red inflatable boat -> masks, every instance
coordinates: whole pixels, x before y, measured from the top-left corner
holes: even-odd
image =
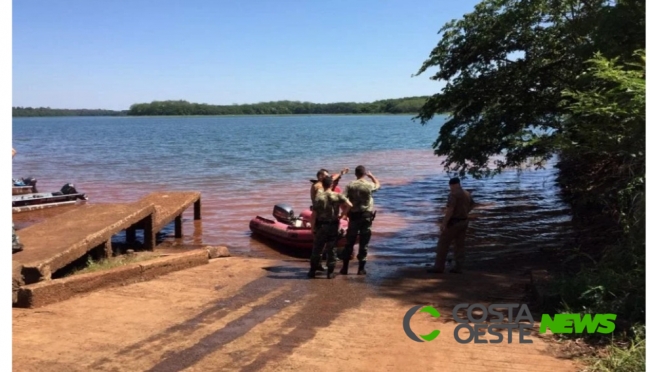
[[[310,209],[305,210],[296,218],[292,208],[286,204],[279,204],[274,206],[273,213],[274,220],[258,216],[252,219],[249,224],[250,229],[253,233],[278,243],[288,248],[304,250],[311,250],[313,245],[313,235],[309,224],[311,213]],[[347,230],[348,221],[340,220],[339,239],[337,246],[343,246],[345,243],[345,234]]]

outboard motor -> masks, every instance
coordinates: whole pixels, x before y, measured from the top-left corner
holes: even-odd
[[[34,177],[30,177],[32,176],[21,179],[26,186],[31,186],[34,193],[37,193],[36,185],[37,179]]]
[[[287,204],[278,204],[274,206],[273,212],[273,216],[280,222],[287,224],[292,224],[295,219],[293,209]]]
[[[33,177],[24,177],[26,178],[22,178],[23,183],[28,186],[35,186],[37,181],[37,179]]]
[[[78,193],[73,184],[69,183],[66,183],[61,189],[61,193],[65,195],[76,194]]]

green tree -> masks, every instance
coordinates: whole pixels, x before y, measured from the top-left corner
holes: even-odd
[[[539,167],[557,148],[557,137],[563,134],[563,119],[569,108],[562,105],[562,91],[579,89],[583,80],[575,78],[585,70],[584,63],[600,50],[607,57],[631,58],[635,49],[644,48],[645,8],[640,0],[612,2],[603,0],[485,0],[478,4],[473,11],[459,20],[452,20],[441,29],[442,38],[416,75],[420,75],[432,67],[439,68],[431,79],[446,81],[446,86],[427,100],[416,118],[424,124],[437,114],[450,113],[433,145],[437,155],[446,156],[445,167],[462,175],[468,173],[477,177],[498,173],[506,167],[517,166],[532,158]],[[504,156],[490,165],[490,158],[495,155]]]
[[[588,62],[588,70],[579,78],[584,81],[582,90],[564,90],[565,100],[561,103],[568,111],[560,144],[564,167],[575,169],[560,178],[560,182],[578,197],[578,202],[585,205],[597,205],[601,214],[608,214],[619,223],[620,233],[626,236],[638,236],[645,228],[644,192],[645,184],[645,49],[635,52],[636,61],[621,63],[619,59],[607,59],[598,54]]]

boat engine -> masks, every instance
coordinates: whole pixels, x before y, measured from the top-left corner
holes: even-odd
[[[291,225],[295,219],[293,209],[287,204],[278,204],[274,206],[273,212],[273,216],[280,222]]]
[[[30,186],[32,189],[32,193],[37,193],[36,184],[37,180],[33,177],[25,177],[27,178],[13,179],[13,186],[22,187],[26,186]]]
[[[33,177],[24,177],[26,178],[22,178],[23,183],[27,186],[36,186],[37,179]]]
[[[61,193],[65,195],[76,194],[78,193],[73,184],[69,183],[67,183],[60,189]]]

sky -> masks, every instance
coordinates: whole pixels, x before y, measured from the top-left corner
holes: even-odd
[[[333,0],[322,1],[254,0],[229,1],[177,0],[82,1],[78,0],[14,0],[12,8],[12,106],[127,110],[134,103],[182,99],[192,102],[225,105],[284,100],[319,102],[367,102],[380,99],[432,95],[443,87],[445,83],[429,80],[435,69],[412,78],[440,39],[438,32],[445,23],[473,10],[477,0],[463,0],[455,2],[412,0],[351,1]]]

